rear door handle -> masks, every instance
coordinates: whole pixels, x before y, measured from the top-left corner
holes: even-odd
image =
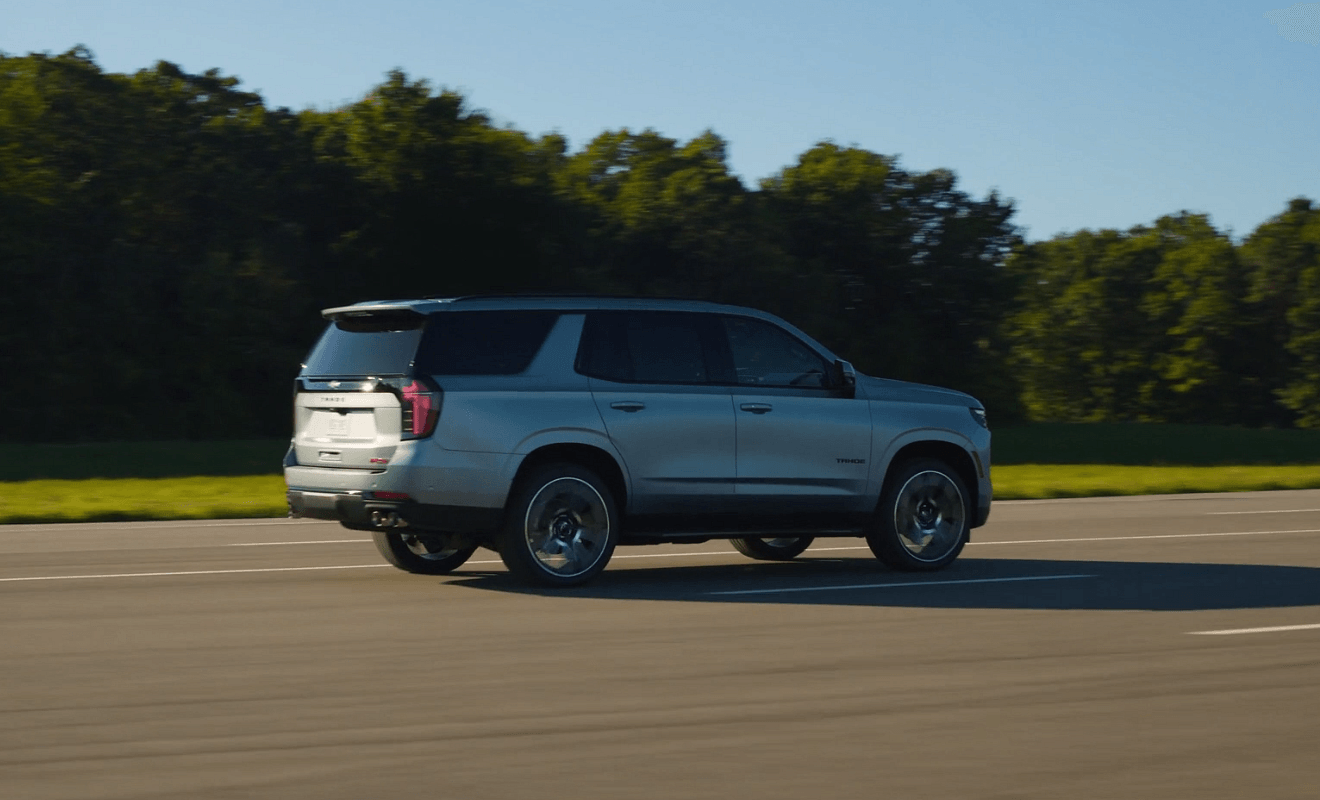
[[[744,403],[740,405],[741,410],[757,414],[764,414],[770,412],[772,408],[771,404],[761,403]]]
[[[617,401],[610,404],[611,408],[631,413],[644,409],[646,405],[639,401]]]

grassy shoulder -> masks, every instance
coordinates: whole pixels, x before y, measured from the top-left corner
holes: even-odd
[[[1213,426],[1134,424],[1034,424],[994,430],[994,487],[996,499],[1012,499],[1320,488],[1320,431],[1260,430]],[[279,517],[285,515],[284,484],[280,474],[286,439],[218,442],[147,442],[52,445],[0,444],[0,523],[217,518]]]
[[[0,523],[21,523],[279,517],[286,515],[283,478],[278,475],[138,479],[33,480],[0,484]],[[1320,488],[1320,465],[1182,467],[1178,466],[1073,465],[1027,464],[993,467],[995,498],[1001,500],[1098,496]]]
[[[1019,464],[992,467],[995,500],[1216,492],[1230,492],[1320,488],[1320,465],[1152,466],[1093,464]]]
[[[28,523],[281,517],[287,514],[284,480],[278,475],[252,476],[59,480],[38,480],[0,483],[0,523]]]

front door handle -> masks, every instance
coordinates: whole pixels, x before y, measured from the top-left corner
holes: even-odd
[[[744,403],[740,405],[741,410],[757,414],[764,414],[770,412],[772,409],[772,405],[765,403]]]
[[[631,413],[644,409],[646,405],[639,401],[617,401],[610,404],[611,408]]]

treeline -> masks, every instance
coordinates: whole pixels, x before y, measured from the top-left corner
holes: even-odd
[[[888,156],[822,142],[753,191],[729,172],[723,140],[709,132],[683,144],[650,131],[603,133],[576,153],[556,134],[537,138],[496,125],[457,96],[396,72],[359,102],[329,111],[273,109],[214,70],[194,76],[165,61],[133,75],[104,73],[83,48],[57,55],[0,56],[0,435],[11,441],[256,437],[288,433],[290,379],[321,326],[318,309],[363,299],[517,291],[579,291],[690,296],[766,307],[810,331],[872,374],[950,385],[981,396],[996,419],[1150,420],[1320,427],[1320,212],[1300,198],[1238,246],[1201,216],[1182,214],[1125,232],[1085,231],[1030,245],[1021,241],[1007,200],[963,193],[950,171],[910,172]]]

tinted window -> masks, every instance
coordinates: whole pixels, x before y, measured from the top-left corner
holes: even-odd
[[[764,321],[745,317],[723,317],[738,384],[772,386],[821,387],[826,386],[826,365],[819,355],[796,338],[780,328]]]
[[[426,327],[416,365],[417,372],[432,375],[509,375],[521,373],[529,367],[559,316],[555,311],[471,311],[467,312],[442,312],[433,315]]]
[[[408,373],[422,333],[425,317],[414,314],[390,314],[351,318],[331,323],[307,357],[304,374],[310,376],[355,376],[404,375]]]
[[[614,381],[649,383],[703,383],[711,381],[714,371],[708,351],[710,318],[699,314],[670,312],[605,312],[589,315],[584,335],[584,345],[578,368],[586,374]]]

